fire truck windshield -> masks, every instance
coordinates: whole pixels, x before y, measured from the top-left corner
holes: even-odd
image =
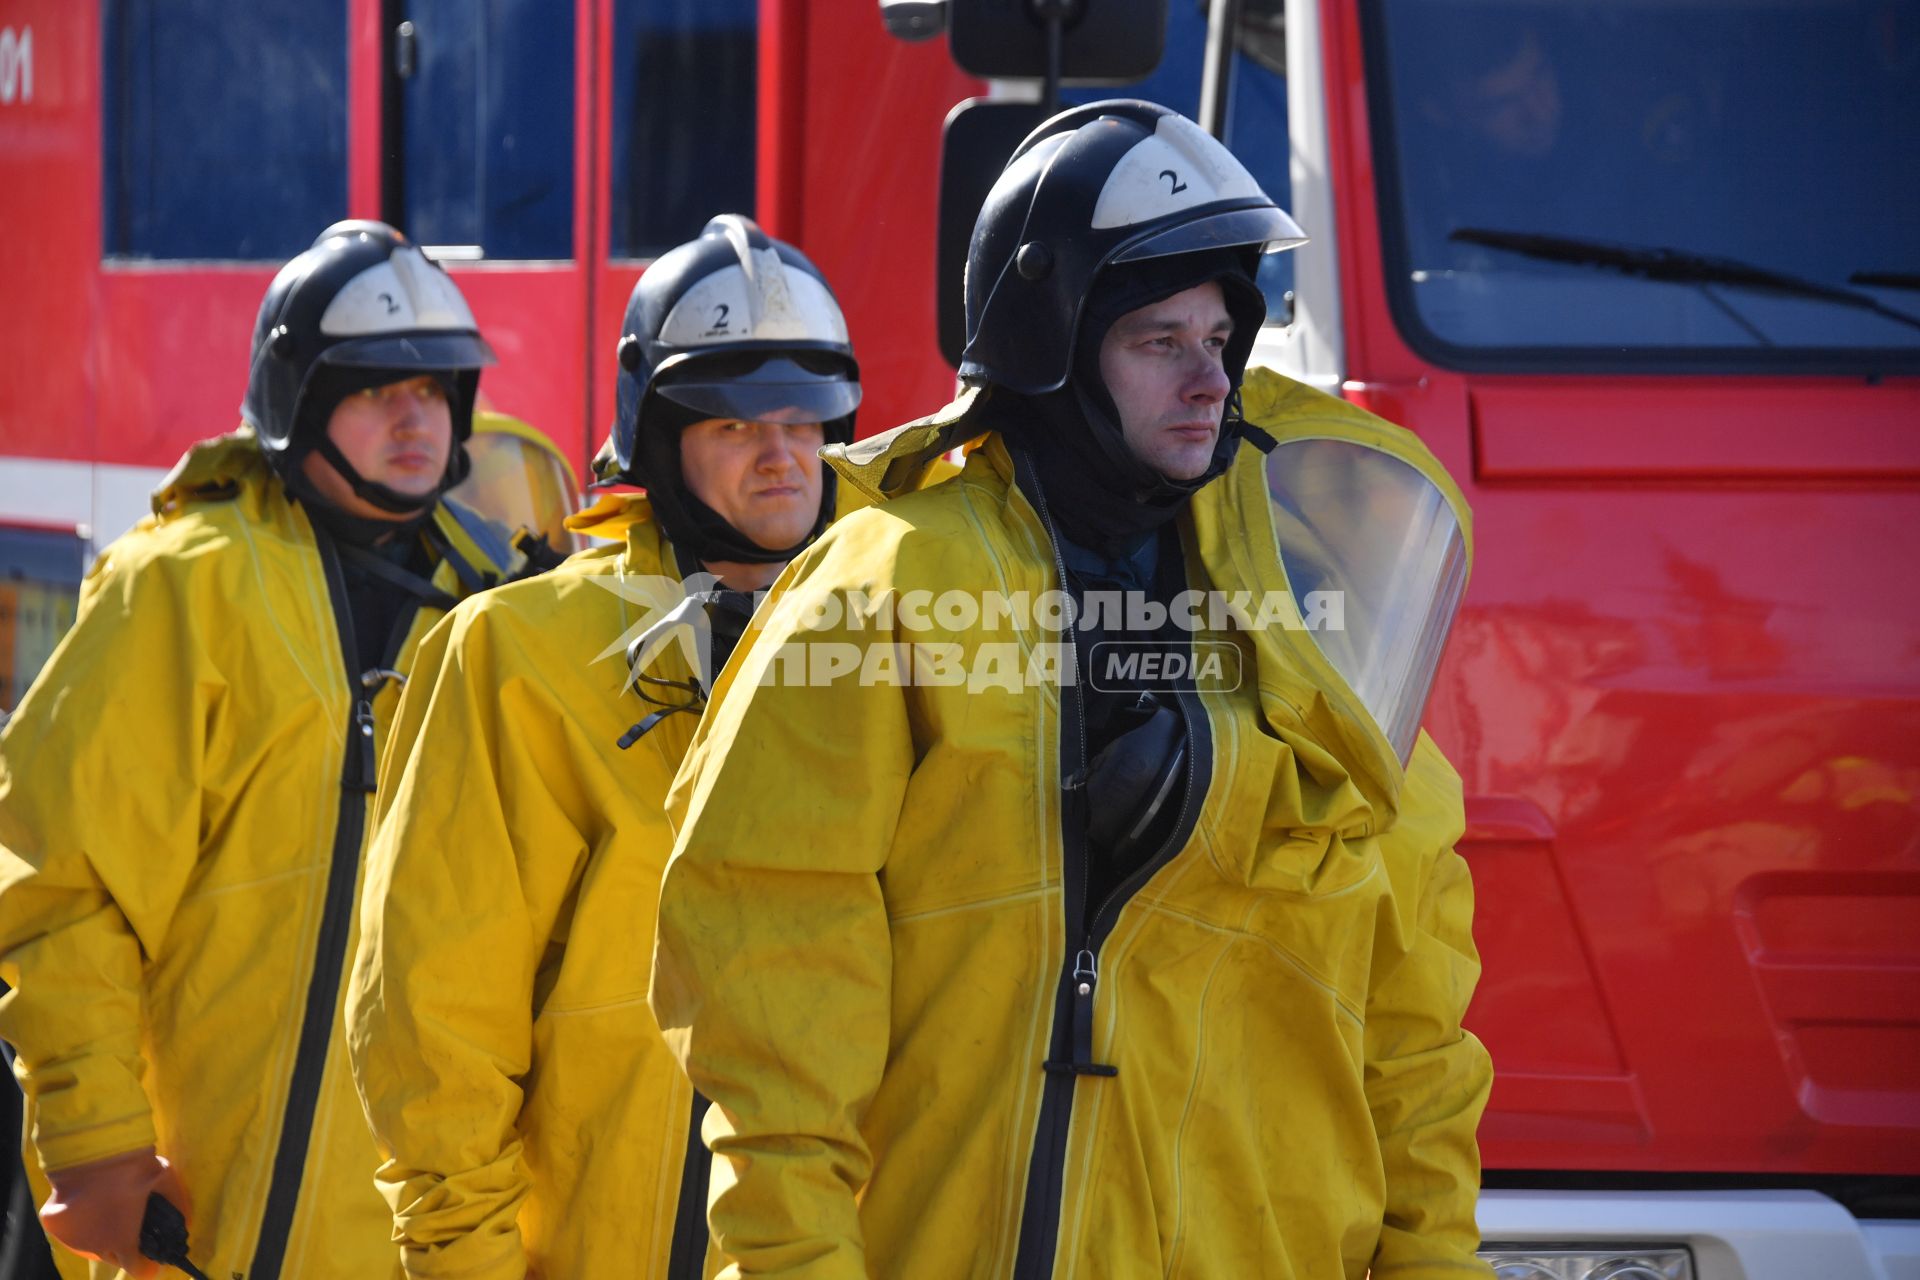
[[[1441,363],[1465,368],[1920,371],[1920,326],[1900,277],[1920,269],[1920,8],[1887,0],[1473,0],[1368,0],[1368,69],[1387,267],[1396,315],[1410,342]]]

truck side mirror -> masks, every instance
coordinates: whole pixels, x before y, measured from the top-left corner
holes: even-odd
[[[907,42],[917,42],[933,38],[943,33],[946,27],[947,0],[879,0],[883,23],[888,34]]]
[[[985,198],[1018,144],[1047,117],[1044,107],[1036,103],[996,101],[974,98],[958,103],[949,114],[944,125],[938,198],[936,281],[937,328],[940,351],[949,364],[957,368],[966,342],[963,281],[971,234]]]
[[[1070,84],[1109,85],[1134,82],[1151,74],[1163,56],[1167,23],[1166,0],[948,0],[947,24],[951,56],[961,69],[982,79],[1045,78],[1048,73],[1047,18],[1056,14],[1062,18],[1062,75]]]

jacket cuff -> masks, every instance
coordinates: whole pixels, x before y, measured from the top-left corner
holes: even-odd
[[[403,1245],[400,1250],[404,1275],[419,1280],[524,1280],[530,1272],[522,1238],[516,1222],[509,1218],[505,1223],[495,1222],[482,1224],[473,1231],[442,1244],[430,1246]]]
[[[43,1170],[59,1170],[157,1146],[156,1134],[150,1109],[117,1119],[59,1133],[49,1133],[45,1118],[36,1116],[32,1131],[32,1140]]]

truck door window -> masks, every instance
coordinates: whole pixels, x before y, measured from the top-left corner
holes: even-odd
[[[488,259],[551,260],[572,258],[575,79],[574,5],[535,0],[498,0],[478,7],[467,0],[404,0],[404,23],[392,54],[400,81],[402,150],[397,183],[401,199],[389,216],[420,244],[465,247]]]
[[[316,229],[346,215],[346,0],[107,0],[102,9],[103,255],[112,258],[280,261],[305,248]]]
[[[647,259],[697,235],[708,219],[721,212],[756,213],[757,0],[615,0],[613,21],[610,255],[618,259]]]
[[[1899,287],[1920,265],[1920,9],[1880,0],[1366,0],[1368,74],[1390,300],[1407,340],[1438,363],[1465,368],[1885,371],[1920,369],[1920,292]]]

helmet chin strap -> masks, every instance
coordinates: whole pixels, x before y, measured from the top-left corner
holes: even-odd
[[[386,485],[368,480],[357,471],[330,437],[322,433],[311,448],[325,459],[349,486],[357,497],[382,510],[397,515],[410,515],[432,506],[449,490],[465,478],[471,466],[464,446],[456,441],[451,450],[447,466],[437,486],[428,493],[420,495],[404,494]]]

